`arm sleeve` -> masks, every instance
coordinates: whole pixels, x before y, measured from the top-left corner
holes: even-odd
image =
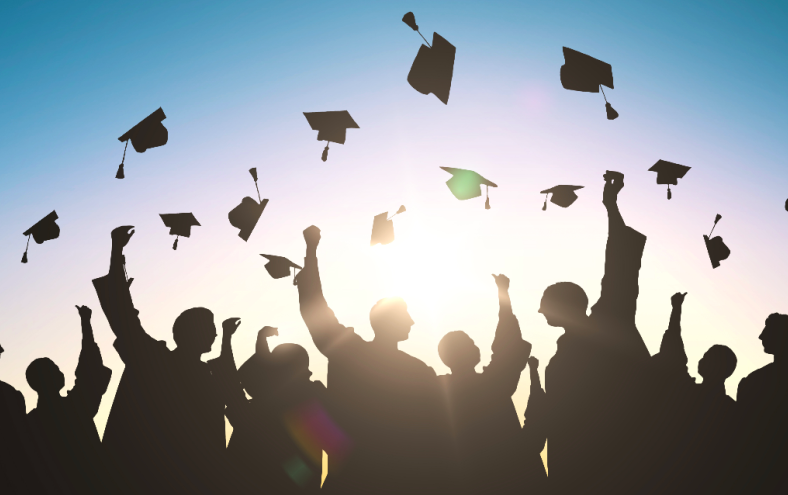
[[[688,371],[687,365],[688,361],[681,333],[681,308],[673,308],[669,325],[662,338],[659,352],[652,358],[658,367],[658,372],[663,375],[662,378],[671,377],[681,381],[687,381],[695,383]]]
[[[207,363],[212,374],[217,378],[224,403],[229,408],[232,406],[240,406],[234,409],[244,410],[243,406],[248,402],[240,382],[240,376],[234,359],[232,355],[227,355],[223,354]]]
[[[538,455],[543,451],[547,438],[547,421],[549,416],[547,396],[541,385],[539,375],[537,370],[531,368],[531,383],[530,392],[525,413],[525,420],[522,433],[524,447],[529,454]]]
[[[304,269],[298,275],[298,289],[301,314],[306,325],[318,350],[327,357],[339,347],[346,344],[348,340],[361,340],[352,330],[341,325],[328,305],[323,294],[316,256],[306,256]]]
[[[103,365],[100,350],[94,341],[83,339],[82,347],[76,372],[75,386],[68,393],[69,398],[79,404],[79,408],[90,417],[94,417],[98,411],[103,396],[106,391],[113,371]]]
[[[497,388],[504,396],[510,396],[514,394],[517,388],[522,370],[525,368],[531,351],[531,344],[523,340],[518,320],[511,311],[511,305],[507,308],[502,306],[499,316],[499,320],[492,346],[492,357],[489,365],[484,368],[484,376],[490,385]]]

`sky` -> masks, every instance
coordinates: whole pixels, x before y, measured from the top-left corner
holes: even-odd
[[[712,344],[729,345],[738,355],[738,367],[726,386],[734,399],[739,379],[771,361],[757,338],[769,313],[788,313],[785,297],[788,177],[784,172],[788,107],[784,81],[788,73],[785,2],[530,2],[379,2],[7,1],[0,3],[0,305],[5,323],[0,329],[0,378],[24,393],[29,411],[37,402],[23,375],[32,359],[48,356],[60,366],[70,389],[80,347],[79,304],[93,308],[96,339],[114,376],[95,422],[102,433],[123,368],[90,280],[108,273],[111,229],[133,224],[137,231],[125,252],[133,296],[146,331],[173,346],[171,324],[184,309],[203,305],[215,312],[217,328],[226,317],[242,318],[233,349],[239,365],[253,352],[257,330],[268,324],[280,328],[273,344],[294,342],[308,349],[315,378],[325,381],[326,361],[312,343],[298,310],[297,288],[288,279],[272,280],[259,254],[279,254],[299,263],[304,257],[303,229],[315,224],[323,231],[319,254],[325,297],[341,322],[371,340],[368,312],[378,299],[403,296],[416,324],[400,348],[445,374],[436,346],[448,331],[465,330],[482,350],[482,366],[488,363],[497,316],[497,292],[491,273],[509,275],[514,312],[544,369],[561,333],[536,313],[543,289],[559,281],[575,281],[596,302],[603,273],[607,220],[601,197],[606,169],[626,174],[619,202],[626,223],[648,236],[640,276],[637,324],[651,352],[656,353],[669,318],[671,294],[686,291],[683,326],[690,371],[697,378],[697,361]],[[422,39],[399,20],[412,10],[424,36],[437,32],[457,48],[449,105],[411,89],[406,77]],[[564,45],[612,64],[615,87],[605,93],[621,117],[607,122],[602,95],[563,90],[559,77]],[[124,148],[117,138],[160,106],[167,115],[168,144],[139,154],[128,148],[124,181],[114,178]],[[345,145],[331,145],[328,162],[302,112],[348,110],[361,128],[348,130]],[[449,193],[441,166],[473,169],[499,185],[490,189],[491,210],[484,210],[484,197],[460,202]],[[226,215],[245,196],[256,197],[248,168],[257,167],[261,196],[271,200],[248,242],[241,241]],[[27,240],[21,233],[54,209],[58,212],[61,237],[40,245],[31,242],[28,264],[19,263]],[[373,216],[404,204],[408,210],[394,219],[396,240],[387,246],[368,246]],[[175,251],[159,213],[193,212],[200,223]],[[659,158],[693,167],[668,199],[650,168]],[[584,185],[571,208],[543,207],[540,191],[559,184]],[[715,229],[733,253],[713,270],[701,236],[710,232],[716,213],[723,217]],[[513,400],[521,417],[528,397],[529,379],[525,372]],[[219,355],[218,341],[206,359]]]

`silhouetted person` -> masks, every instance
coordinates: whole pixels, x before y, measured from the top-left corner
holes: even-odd
[[[737,395],[737,401],[743,416],[743,433],[744,443],[741,449],[741,463],[744,471],[741,475],[741,493],[762,494],[788,494],[788,315],[775,313],[767,318],[764,329],[759,337],[763,344],[764,352],[774,356],[774,362],[754,371],[740,382]]]
[[[217,493],[224,491],[226,462],[224,408],[235,388],[221,377],[234,376],[221,360],[214,360],[210,365],[201,361],[201,356],[210,351],[216,335],[213,313],[205,308],[192,308],[183,312],[173,323],[173,337],[177,347],[170,352],[165,342],[154,340],[142,327],[132,302],[125,274],[124,248],[133,234],[132,227],[124,226],[112,231],[112,254],[109,274],[93,282],[110,325],[117,338],[114,345],[126,366],[122,376],[108,420],[103,440],[106,451],[118,470],[113,491],[132,494]],[[237,318],[224,321],[225,332],[238,324]]]
[[[324,415],[327,391],[320,381],[310,381],[309,358],[306,349],[296,344],[281,344],[271,352],[266,338],[277,334],[275,328],[266,327],[258,333],[256,353],[247,360],[239,371],[242,385],[252,399],[237,406],[229,406],[226,414],[234,429],[228,447],[228,454],[234,470],[243,477],[245,492],[285,494],[318,493],[321,485],[322,462],[323,450],[330,450],[313,431],[308,431],[316,419]]]
[[[35,445],[38,477],[45,483],[48,494],[103,494],[108,492],[106,467],[100,438],[93,419],[97,413],[103,396],[107,389],[113,371],[103,365],[100,349],[95,342],[90,319],[92,312],[87,306],[78,307],[82,329],[82,348],[75,374],[76,378],[74,386],[64,398],[60,393],[65,384],[64,376],[57,365],[48,358],[40,358],[33,361],[26,370],[26,376],[29,386],[38,393],[37,407],[27,414]]]
[[[351,329],[340,324],[327,304],[323,295],[316,254],[321,232],[313,226],[304,231],[307,248],[304,270],[299,273],[298,284],[301,313],[317,347],[328,359],[328,389],[331,405],[340,427],[349,438],[350,446],[347,455],[340,459],[328,453],[329,469],[324,488],[341,493],[388,494],[441,493],[447,480],[445,467],[447,450],[442,430],[440,396],[435,372],[421,361],[399,350],[398,343],[407,339],[413,322],[402,299],[394,298],[380,300],[370,311],[370,322],[376,338],[370,342],[365,341]]]
[[[26,416],[26,406],[23,394],[7,383],[0,380],[0,493],[13,495],[35,493],[39,492],[41,488],[36,482],[37,478],[31,461],[32,447]],[[0,345],[0,356],[5,351]]]
[[[678,293],[671,297],[672,309],[669,326],[663,337],[659,353],[652,358],[658,382],[656,389],[658,401],[650,427],[655,435],[651,446],[654,453],[655,476],[652,482],[656,493],[713,494],[736,493],[733,489],[734,462],[739,434],[739,419],[735,401],[726,394],[725,382],[736,369],[737,360],[732,350],[724,345],[713,345],[698,363],[698,372],[704,380],[698,385],[688,372],[687,359],[681,333],[681,319],[682,305],[686,294]]]
[[[503,275],[494,276],[498,287],[499,303],[499,321],[492,347],[492,358],[481,374],[474,369],[480,363],[480,350],[465,332],[455,331],[445,335],[439,343],[439,357],[451,370],[451,374],[440,376],[439,382],[446,398],[447,411],[446,420],[450,427],[452,442],[453,477],[457,479],[460,492],[469,494],[490,493],[506,494],[522,492],[528,480],[524,476],[520,421],[511,398],[515,391],[531,351],[531,344],[523,340],[517,319],[513,313],[508,291],[509,279]]]
[[[524,452],[522,469],[527,480],[527,493],[536,495],[549,493],[548,488],[548,479],[544,464],[541,457],[547,438],[547,429],[549,409],[545,392],[542,388],[538,371],[539,361],[532,355],[528,360],[530,375],[530,391],[525,413],[525,419],[521,434]]]
[[[625,224],[618,207],[617,196],[623,185],[623,174],[608,171],[602,200],[608,211],[609,231],[606,252],[605,270],[600,298],[587,316],[588,299],[582,288],[573,283],[563,282],[550,286],[545,290],[539,310],[551,326],[565,328],[565,333],[557,340],[557,351],[546,368],[546,392],[550,410],[548,428],[548,468],[551,486],[555,493],[632,493],[632,486],[641,480],[641,474],[631,466],[642,459],[644,449],[639,445],[635,434],[640,428],[642,402],[636,393],[649,361],[650,355],[635,325],[639,270],[646,237]]]

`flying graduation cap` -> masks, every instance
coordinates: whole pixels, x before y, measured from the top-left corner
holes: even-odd
[[[496,184],[486,179],[477,173],[469,170],[447,167],[439,167],[454,176],[446,182],[446,183],[453,195],[460,200],[465,200],[481,196],[481,185],[487,186],[486,193],[487,196],[485,204],[485,209],[490,209],[489,194],[489,187],[497,187]]]
[[[350,115],[348,111],[329,111],[325,112],[303,112],[312,129],[318,131],[317,141],[327,141],[325,149],[323,151],[321,159],[325,162],[328,156],[329,142],[344,144],[346,137],[346,128],[360,128]]]
[[[297,284],[295,269],[301,270],[302,267],[292,262],[288,259],[284,257],[273,255],[262,254],[260,255],[270,261],[264,266],[273,279],[278,279],[290,276],[290,269],[294,268],[293,273],[294,277],[293,281],[293,285]]]
[[[151,148],[162,146],[168,142],[168,132],[161,122],[167,117],[161,107],[155,111],[117,139],[122,142],[126,142],[124,149],[123,158],[116,174],[116,179],[122,179],[125,177],[124,172],[124,166],[126,150],[130,140],[134,148],[138,153],[142,153]]]
[[[401,20],[419,34],[428,46],[421,45],[407,78],[411,86],[420,93],[427,95],[433,93],[444,105],[448,103],[451,86],[456,49],[453,45],[436,33],[433,33],[433,42],[431,46],[420,32],[413,13],[409,11]]]
[[[27,263],[28,259],[27,254],[29,246],[29,242],[31,234],[37,244],[41,244],[46,241],[58,238],[60,233],[60,228],[56,222],[58,216],[54,210],[22,234],[28,237],[26,248],[21,261],[23,263]]]
[[[388,212],[382,213],[374,217],[370,245],[373,246],[378,244],[385,245],[393,242],[395,238],[394,234],[393,217],[407,210],[403,204],[391,218],[388,218]]]
[[[586,92],[602,92],[605,104],[608,121],[616,119],[619,115],[606,100],[606,96],[602,87],[603,85],[613,89],[613,78],[611,65],[572,49],[563,46],[565,63],[560,70],[560,76],[563,87],[570,90]]]
[[[173,245],[172,249],[177,251],[178,241],[178,237],[190,237],[191,229],[192,226],[200,226],[200,223],[196,219],[192,213],[179,213],[175,214],[159,214],[166,226],[170,228],[169,235],[175,235],[176,239]]]
[[[541,191],[540,194],[545,194],[545,201],[542,210],[545,211],[547,206],[548,195],[553,194],[549,201],[563,208],[566,208],[575,202],[578,197],[575,191],[584,187],[585,186],[563,185],[559,185],[546,190]]]
[[[708,236],[703,235],[709,257],[713,268],[720,266],[720,261],[725,260],[729,257],[731,251],[725,244],[720,236],[717,236],[711,239],[710,237],[714,229],[721,218],[721,215],[717,214],[714,223],[712,230]]]
[[[249,171],[254,180],[257,191],[259,203],[255,201],[250,197],[244,197],[240,204],[228,213],[228,217],[231,224],[235,227],[240,229],[238,234],[244,241],[248,241],[248,239],[255,227],[269,200],[264,200],[260,199],[259,189],[257,185],[258,178],[256,168],[251,168]]]
[[[651,167],[649,171],[657,172],[657,184],[668,184],[667,197],[668,201],[673,197],[670,189],[670,185],[677,185],[679,179],[684,177],[691,167],[686,166],[663,160],[659,160],[656,164]]]

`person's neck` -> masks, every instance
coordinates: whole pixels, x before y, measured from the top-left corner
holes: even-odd
[[[46,408],[51,405],[55,403],[59,398],[61,398],[58,392],[50,392],[46,393],[39,393],[38,397],[37,408]]]
[[[373,339],[372,344],[379,348],[387,350],[398,350],[398,341],[394,340],[387,339],[377,336]]]
[[[725,395],[726,391],[724,381],[720,381],[708,380],[704,379],[701,383],[701,386],[706,390],[716,395]]]
[[[580,335],[584,334],[588,332],[588,317],[584,315],[582,317],[578,318],[571,323],[564,326],[565,334],[568,335]]]
[[[458,377],[462,378],[474,375],[476,374],[474,367],[462,368],[451,369],[452,375]]]
[[[777,367],[782,368],[788,368],[788,356],[784,356],[779,354],[774,354],[774,358],[773,362]]]
[[[202,353],[191,349],[185,348],[179,346],[173,351],[184,358],[190,361],[201,361],[201,357]]]

